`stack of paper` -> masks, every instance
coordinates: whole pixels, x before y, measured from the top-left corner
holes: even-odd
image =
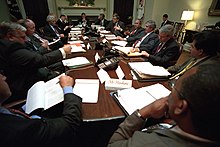
[[[114,96],[117,100],[119,102],[120,106],[122,106],[126,113],[130,115],[131,114],[135,111],[135,110],[140,109],[147,105],[148,105],[156,100],[169,95],[170,93],[170,91],[162,85],[158,83],[150,86],[144,87],[137,89],[131,88],[122,90],[118,90],[117,94],[114,94]]]
[[[73,44],[72,46],[71,44],[71,49],[72,47],[71,52],[86,52],[86,50],[82,48],[82,45],[80,44]]]
[[[154,66],[149,62],[130,62],[128,63],[130,67],[136,71],[137,71],[142,74],[148,75],[157,76],[165,77],[170,75],[170,73],[164,68],[160,66]]]
[[[75,94],[81,97],[82,98],[82,102],[87,103],[97,103],[98,99],[99,87],[99,80],[97,79],[76,79],[75,81],[74,90],[73,88],[74,94]]]
[[[62,60],[62,62],[64,66],[69,66],[67,67],[73,68],[82,67],[83,66],[92,64],[92,62],[90,62],[87,58],[83,57],[76,57],[74,58]]]
[[[130,50],[134,47],[126,47],[118,46],[114,46],[113,49],[115,49],[121,52],[127,56],[131,57],[134,56],[132,57],[137,56],[141,56],[142,54],[138,52],[130,52]]]

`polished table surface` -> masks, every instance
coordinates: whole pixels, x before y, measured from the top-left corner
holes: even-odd
[[[96,103],[83,103],[82,108],[82,117],[84,122],[89,121],[109,120],[114,119],[120,118],[124,118],[126,115],[114,99],[110,95],[111,91],[107,90],[105,90],[105,85],[100,83],[99,90],[98,102]],[[75,79],[98,79],[97,72],[99,69],[93,65],[88,65],[90,66],[87,66],[75,69],[71,69],[67,71],[67,74]],[[127,58],[119,57],[120,61],[119,64],[123,71],[125,75],[125,79],[132,80],[132,76],[130,70],[130,69],[127,64],[128,62],[137,61],[141,61],[141,58]],[[71,54],[68,58],[80,56],[83,56],[94,63],[95,63],[95,58],[94,58],[96,53],[99,53],[100,56],[103,55],[103,50],[87,50],[87,52],[85,53],[75,53]],[[133,79],[132,84],[133,88],[138,88],[154,84],[158,82],[139,82]],[[115,70],[109,70],[108,73],[111,78],[118,78],[116,74]],[[159,82],[160,83],[167,87],[167,82]],[[85,88],[85,92],[89,92],[89,90]]]

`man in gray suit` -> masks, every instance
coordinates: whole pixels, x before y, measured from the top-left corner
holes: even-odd
[[[138,147],[147,146],[154,147],[163,146],[184,147],[188,146],[193,147],[215,147],[220,146],[220,125],[220,120],[215,118],[219,115],[220,98],[220,89],[219,85],[220,81],[220,68],[219,63],[213,63],[194,67],[189,70],[182,76],[178,79],[169,96],[160,99],[141,109],[136,111],[125,119],[125,121],[120,124],[118,129],[114,133],[109,142],[109,147]],[[149,130],[146,132],[140,131],[148,118],[153,118],[157,119],[163,117],[168,113],[170,117],[176,122],[176,125],[168,129],[159,129]]]

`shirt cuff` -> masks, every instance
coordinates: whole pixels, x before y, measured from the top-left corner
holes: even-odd
[[[66,54],[63,48],[59,48],[60,51],[63,57],[64,60],[66,58]]]
[[[64,94],[73,93],[73,87],[71,86],[65,86],[63,89]]]

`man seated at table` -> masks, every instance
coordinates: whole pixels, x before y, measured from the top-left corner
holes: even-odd
[[[2,103],[12,94],[6,81],[6,77],[0,73],[0,126],[1,146],[11,146],[9,147],[16,146],[74,146],[74,141],[76,138],[79,127],[82,120],[81,117],[81,107],[82,99],[79,97],[73,94],[72,85],[73,87],[73,79],[68,76],[61,76],[59,83],[63,89],[64,96],[64,100],[62,116],[53,119],[43,118],[38,117],[33,118],[24,113],[15,113],[9,109],[2,107]]]
[[[154,30],[156,27],[156,22],[152,20],[148,20],[145,24],[145,31],[142,32],[138,35],[134,36],[133,40],[136,40],[134,44],[132,45],[133,47],[133,49],[131,49],[131,52],[137,52],[146,51],[150,53],[152,52],[155,47],[159,44],[159,40],[158,36],[154,31]]]
[[[175,65],[168,68],[168,70],[171,74],[172,73],[171,79],[173,79],[184,74],[184,72],[191,68],[191,67],[209,63],[215,62],[220,60],[219,51],[218,53],[219,47],[219,43],[218,36],[214,34],[211,32],[202,32],[194,35],[190,50],[191,58],[190,58],[180,65]]]
[[[43,32],[44,30],[44,34],[47,40],[48,39],[50,42],[55,40],[57,39],[60,39],[63,44],[66,44],[68,40],[68,36],[64,34],[64,31],[59,28],[56,23],[57,21],[57,17],[53,14],[49,14],[46,19],[47,23],[45,26]]]
[[[28,89],[34,84],[39,81],[47,81],[57,76],[58,74],[46,68],[45,67],[58,62],[65,58],[66,58],[67,54],[71,54],[71,47],[69,46],[61,48],[58,50],[52,51],[43,55],[36,52],[28,49],[24,46],[26,37],[26,28],[25,28],[19,24],[15,23],[8,23],[4,22],[0,24],[0,67],[5,73],[7,77],[7,81],[9,85],[12,92],[12,96],[7,100],[13,101],[17,99],[23,99],[26,97]]]
[[[160,43],[159,45],[155,47],[154,52],[150,54],[149,52],[145,51],[143,51],[141,52],[144,57],[146,60],[146,61],[150,62],[154,65],[159,66],[164,66],[162,67],[167,68],[170,66],[174,65],[179,57],[179,51],[180,47],[176,40],[173,37],[173,31],[174,29],[172,25],[166,25],[162,27],[161,27],[159,31],[159,37]]]
[[[61,13],[60,17],[56,22],[57,25],[62,31],[65,35],[66,36],[68,36],[68,34],[71,30],[71,26],[68,22],[67,20],[67,16],[62,14]]]
[[[95,22],[95,25],[99,25],[105,27],[106,28],[108,24],[108,22],[105,18],[105,15],[102,13],[101,13],[98,18]]]
[[[144,31],[144,28],[142,28],[142,24],[140,19],[137,19],[135,22],[133,30],[131,32],[127,31],[124,32],[124,33],[126,37],[127,38],[122,38],[121,36],[117,36],[118,41],[119,40],[123,40],[128,42],[127,46],[132,46],[130,45],[134,44],[137,39],[140,39],[140,36],[139,38],[137,37],[140,33]]]
[[[113,14],[112,21],[111,20],[106,28],[106,30],[111,31],[111,33],[117,35],[115,36],[119,36],[123,37],[124,36],[124,32],[125,26],[124,22],[120,21],[120,18],[118,14]]]
[[[125,119],[125,121],[120,124],[118,129],[114,133],[109,142],[109,147],[123,147],[150,146],[152,147],[165,146],[186,147],[184,146],[197,147],[215,147],[220,146],[220,125],[220,120],[215,118],[219,116],[220,94],[220,89],[219,85],[220,81],[220,67],[218,62],[214,64],[210,64],[197,66],[190,69],[182,76],[178,79],[169,96],[160,99],[141,109],[136,111]],[[148,127],[147,131],[140,131],[148,118],[153,118],[157,119],[163,117],[166,113],[177,123],[173,127],[160,129],[159,128],[149,129]]]

